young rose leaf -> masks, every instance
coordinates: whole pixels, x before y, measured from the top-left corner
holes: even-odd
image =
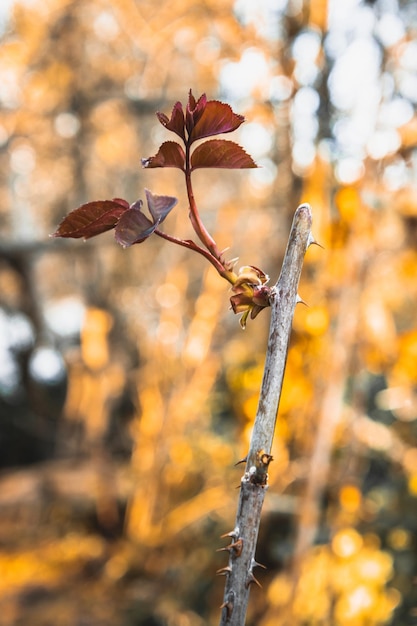
[[[144,168],[174,167],[184,170],[185,166],[185,154],[183,149],[178,143],[171,141],[167,141],[161,145],[156,155],[148,158],[141,161]]]
[[[128,209],[119,220],[115,229],[115,238],[118,243],[124,247],[128,247],[134,244],[142,242],[153,233],[156,227],[141,211],[138,205],[134,206],[132,204],[132,208]]]
[[[174,106],[171,114],[171,118],[168,118],[165,114],[158,112],[156,114],[161,124],[166,128],[171,131],[175,133],[185,142],[185,121],[184,114],[181,102],[177,102]]]
[[[256,168],[257,166],[251,157],[247,154],[243,148],[233,142],[224,140],[218,140],[217,139],[207,141],[197,147],[191,156],[191,165],[193,170],[204,167],[207,168],[211,167],[237,169],[250,168]]]
[[[122,216],[118,222],[115,231],[115,235],[116,241],[124,247],[128,247],[134,244],[142,242],[152,234],[177,203],[177,199],[169,196],[160,196],[153,194],[147,189],[145,191],[149,211],[152,217],[152,221],[144,215],[141,209],[143,204],[141,200],[134,203]]]
[[[50,236],[54,237],[79,238],[87,239],[107,231],[115,227],[120,218],[129,209],[129,204],[124,200],[118,198],[113,200],[95,201],[87,203],[70,212],[61,222],[56,231]]]
[[[112,201],[122,205],[126,207],[127,210],[130,206],[129,204],[126,200],[119,198],[113,198]]]
[[[207,99],[206,94],[202,94],[197,102],[193,95],[190,89],[188,101],[186,108],[186,125],[187,131],[190,137],[194,128],[200,119],[203,115],[205,111],[207,103]]]
[[[148,208],[151,215],[153,219],[155,224],[159,225],[166,217],[168,214],[177,203],[178,202],[177,198],[168,196],[162,196],[153,194],[147,189],[145,189],[145,193],[147,201]]]
[[[234,131],[246,120],[242,115],[235,114],[228,104],[217,101],[208,101],[202,113],[191,132],[190,142],[206,137]]]

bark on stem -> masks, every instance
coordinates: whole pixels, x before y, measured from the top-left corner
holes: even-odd
[[[272,445],[278,408],[281,392],[294,310],[298,300],[298,285],[305,253],[309,245],[314,242],[311,232],[312,215],[308,203],[299,206],[295,213],[280,276],[273,290],[271,301],[271,319],[265,366],[259,401],[244,475],[241,480],[241,487],[235,527],[228,535],[231,539],[230,545],[223,549],[229,552],[229,564],[218,572],[226,575],[225,591],[220,622],[220,626],[244,626],[249,596],[250,585],[257,582],[253,572],[258,565],[255,560],[255,551],[263,503],[267,486],[267,473]]]

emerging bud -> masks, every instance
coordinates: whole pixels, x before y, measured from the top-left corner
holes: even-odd
[[[250,314],[251,320],[257,316],[262,309],[270,306],[271,288],[266,285],[269,279],[267,275],[259,269],[254,266],[243,266],[239,271],[238,276],[232,288],[234,295],[230,297],[231,306],[235,314],[243,313],[240,322],[242,328],[245,328],[247,319]]]

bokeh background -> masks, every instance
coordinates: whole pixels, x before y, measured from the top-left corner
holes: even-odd
[[[312,204],[315,238],[325,247],[308,249],[299,292],[309,307],[297,306],[256,560],[268,566],[258,574],[263,587],[252,591],[247,626],[360,626],[417,624],[417,421],[417,4],[411,0],[66,0],[2,0],[0,14],[0,624],[4,626],[197,626],[218,624],[224,581],[214,573],[226,564],[220,536],[233,528],[241,469],[233,465],[246,454],[262,376],[269,317],[266,310],[243,332],[228,305],[228,287],[205,260],[155,237],[124,251],[108,233],[87,242],[48,239],[66,213],[85,201],[122,196],[131,202],[144,195],[143,188],[180,198],[163,228],[182,238],[191,236],[183,179],[177,170],[141,170],[140,159],[152,155],[169,135],[154,116],[157,109],[169,114],[175,100],[186,101],[188,91],[227,101],[248,120],[233,136],[262,167],[247,171],[201,170],[194,175],[195,193],[202,217],[218,242],[243,264],[255,264],[277,280],[294,210],[301,201]]]

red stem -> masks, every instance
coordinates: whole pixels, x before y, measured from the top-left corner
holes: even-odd
[[[215,268],[219,274],[229,280],[229,282],[233,282],[227,278],[223,264],[210,252],[201,247],[192,240],[184,240],[177,238],[157,229],[153,232],[158,236],[178,245],[185,247],[198,253],[205,257]]]
[[[201,220],[196,204],[192,187],[191,176],[190,151],[190,147],[187,142],[186,147],[185,172],[186,186],[190,209],[190,220],[195,231],[200,240],[218,261],[223,264],[221,261],[221,254],[217,247],[216,243],[207,230]]]

